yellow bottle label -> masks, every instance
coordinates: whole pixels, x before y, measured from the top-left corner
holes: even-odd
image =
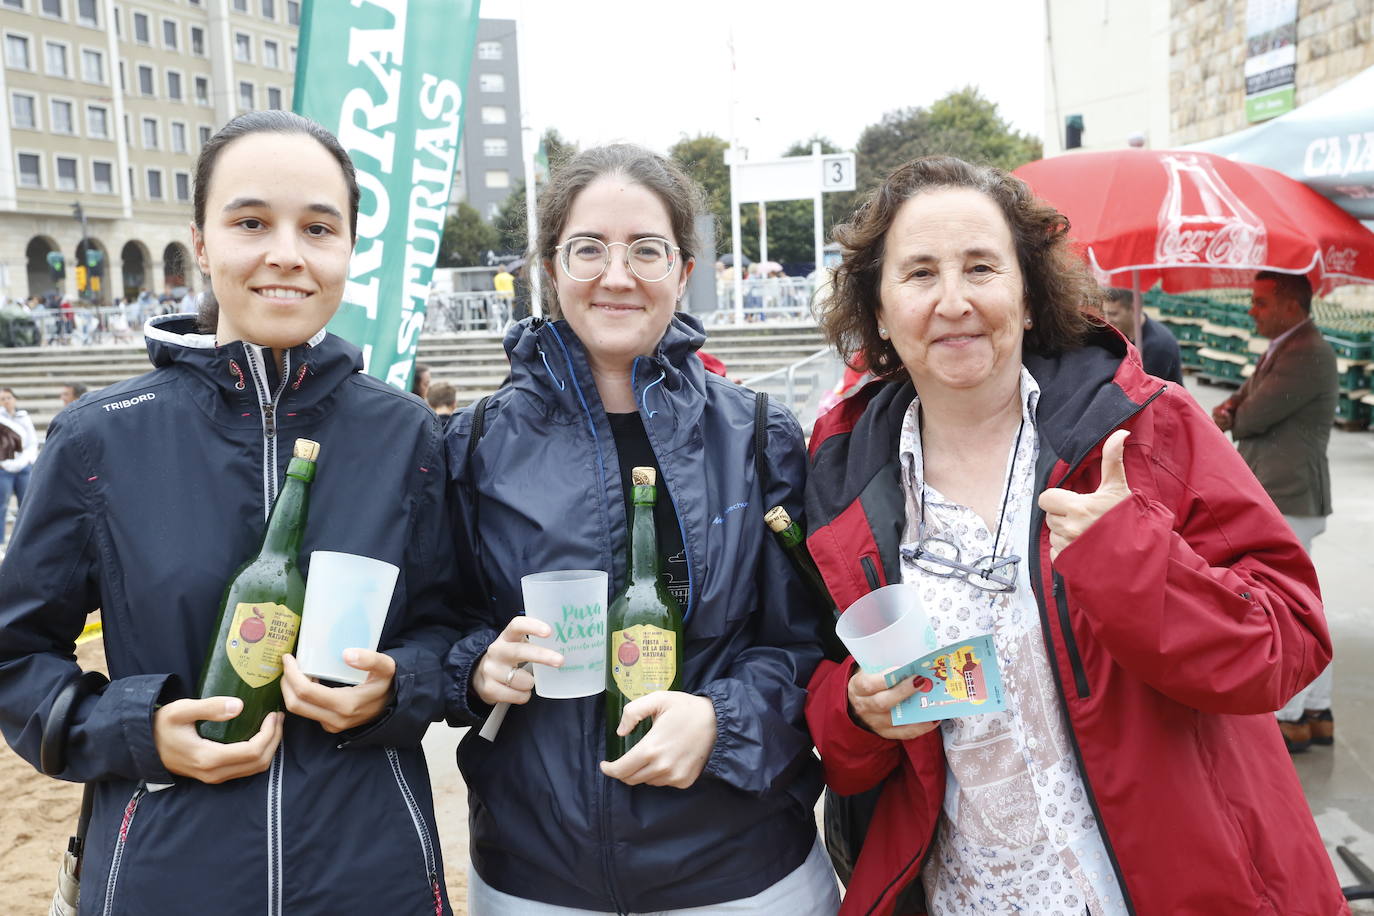
[[[251,688],[260,688],[279,678],[283,669],[282,656],[294,649],[301,618],[284,605],[272,603],[245,603],[236,605],[226,644],[226,653],[230,664],[242,680]]]
[[[676,677],[676,660],[677,634],[670,630],[648,625],[636,625],[624,630],[614,631],[611,635],[612,676],[621,693],[630,701],[656,691],[670,689]]]

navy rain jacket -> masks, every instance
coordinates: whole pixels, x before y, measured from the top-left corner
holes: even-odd
[[[239,342],[216,348],[212,337],[196,335],[187,315],[156,319],[147,336],[154,371],[86,397],[54,419],[0,577],[0,725],[11,748],[37,766],[41,733],[54,697],[77,673],[72,647],[90,611],[101,608],[111,685],[75,709],[64,778],[97,783],[82,883],[81,914],[427,914],[447,911],[427,772],[419,744],[429,722],[442,716],[441,659],[454,639],[444,599],[451,590],[447,518],[442,505],[445,474],[439,425],[424,403],[363,374],[358,348],[326,333],[288,352],[283,374],[265,350]],[[193,695],[228,579],[259,547],[265,520],[298,436],[321,443],[301,561],[317,548],[353,552],[387,560],[402,568],[381,642],[397,663],[394,703],[379,721],[344,735],[329,735],[318,722],[287,714],[282,747],[268,772],[214,786],[166,772],[155,750],[151,720],[157,704]]]
[[[703,773],[691,789],[627,785],[604,776],[604,697],[542,700],[512,707],[494,744],[471,731],[458,748],[459,765],[469,790],[472,860],[482,879],[503,892],[554,904],[603,911],[638,912],[703,905],[755,895],[801,866],[816,838],[813,808],[822,784],[804,720],[805,686],[822,655],[818,634],[819,610],[763,522],[764,511],[779,503],[799,519],[806,461],[800,428],[791,413],[774,405],[767,419],[768,492],[760,493],[754,465],[754,395],[706,370],[694,353],[706,339],[694,317],[679,315],[669,327],[655,355],[635,361],[633,385],[640,413],[681,525],[689,572],[683,690],[710,699],[716,711],[718,737]],[[468,608],[464,636],[450,654],[449,717],[454,724],[477,724],[491,711],[468,689],[472,666],[523,604],[519,578],[530,572],[582,568],[607,570],[612,596],[627,581],[627,521],[615,442],[582,346],[566,324],[535,318],[512,329],[505,342],[513,374],[488,405],[476,451],[467,458],[474,411],[457,414],[447,436],[456,549],[466,582],[486,582],[492,594],[486,606]]]

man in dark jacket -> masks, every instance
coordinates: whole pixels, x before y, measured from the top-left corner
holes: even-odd
[[[1133,291],[1121,288],[1110,288],[1104,291],[1103,312],[1108,322],[1130,341],[1136,344],[1141,353],[1142,361],[1146,372],[1157,377],[1183,385],[1180,348],[1176,339],[1166,327],[1142,313],[1141,318],[1141,341],[1135,341],[1133,301]]]

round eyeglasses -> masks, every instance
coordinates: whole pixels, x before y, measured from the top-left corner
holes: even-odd
[[[658,282],[667,278],[676,266],[679,247],[662,238],[654,237],[640,238],[628,243],[620,242],[606,243],[600,239],[589,237],[573,237],[556,246],[557,260],[566,275],[576,282],[591,282],[602,276],[610,264],[610,248],[618,245],[626,248],[625,263],[629,270],[639,279],[645,282]]]

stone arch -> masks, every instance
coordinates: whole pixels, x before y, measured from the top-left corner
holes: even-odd
[[[193,278],[195,271],[195,265],[188,248],[180,242],[175,241],[166,245],[163,252],[164,290],[177,296],[179,287],[189,291],[193,288]]]
[[[30,239],[26,246],[26,261],[28,296],[44,297],[50,294],[60,295],[62,291],[63,281],[54,277],[54,271],[48,260],[48,253],[55,252],[61,254],[60,248],[51,237],[44,235],[36,235]],[[67,268],[65,256],[63,257],[63,271]]]
[[[148,288],[152,264],[151,254],[145,244],[137,240],[130,240],[121,248],[121,288],[126,301],[137,298],[141,289]]]
[[[87,279],[88,299],[103,305],[109,303],[114,292],[111,287],[112,270],[106,245],[97,238],[89,236],[78,243],[72,265],[87,265]],[[86,253],[89,249],[99,252],[99,262],[93,270],[88,264]]]

